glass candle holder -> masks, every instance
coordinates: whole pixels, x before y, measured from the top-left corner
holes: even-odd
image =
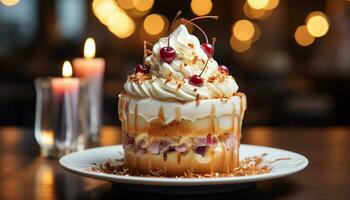
[[[36,95],[35,132],[35,137],[41,148],[41,152],[44,157],[59,157],[70,152],[84,149],[86,144],[86,133],[88,129],[87,116],[88,111],[86,105],[83,101],[86,95],[86,83],[76,78],[38,78],[35,81]]]
[[[89,142],[96,145],[99,141],[102,122],[102,115],[103,89],[103,80],[105,67],[105,63],[104,59],[100,58],[75,58],[73,61],[74,72],[81,80],[85,80],[87,85],[88,101],[89,109],[90,113],[88,121],[90,129],[89,130]]]

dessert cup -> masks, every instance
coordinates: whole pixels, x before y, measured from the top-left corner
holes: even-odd
[[[219,173],[230,173],[239,163],[239,149],[243,116],[246,109],[246,96],[240,92],[234,78],[230,75],[227,67],[220,65],[202,49],[198,39],[189,33],[184,25],[182,24],[167,37],[161,38],[153,46],[152,51],[145,49],[144,65],[137,65],[133,74],[129,76],[124,86],[125,91],[119,95],[118,110],[119,118],[122,123],[122,136],[124,152],[124,166],[141,174],[163,174],[167,176],[180,176],[186,173],[206,174]],[[172,60],[164,60],[160,52],[170,46],[176,53]],[[191,80],[196,77],[196,83]]]
[[[122,123],[122,139],[125,152],[124,161],[125,166],[143,173],[160,170],[167,176],[182,176],[185,172],[190,173],[208,174],[213,172],[224,173],[230,173],[238,165],[239,159],[239,148],[241,133],[241,128],[244,112],[246,109],[246,96],[242,93],[238,93],[227,99],[210,99],[188,102],[169,102],[152,99],[140,99],[132,97],[126,93],[122,93],[119,97],[119,118]]]

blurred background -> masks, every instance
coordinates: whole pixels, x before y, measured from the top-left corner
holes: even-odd
[[[106,68],[104,86],[104,124],[111,125],[120,124],[117,115],[117,96],[121,91],[127,75],[131,73],[135,65],[143,61],[143,40],[154,42],[160,37],[167,35],[169,24],[179,9],[183,11],[182,17],[190,18],[203,15],[219,15],[219,21],[204,20],[197,23],[205,30],[209,37],[217,37],[215,58],[219,63],[227,65],[240,86],[240,90],[246,93],[248,98],[248,111],[245,118],[245,125],[294,126],[311,126],[350,125],[350,100],[350,0],[316,0],[310,1],[294,0],[151,0],[0,0],[0,125],[34,126],[35,96],[34,81],[35,77],[53,76],[61,76],[62,62],[83,56],[83,45],[86,38],[91,36],[96,40],[97,56],[106,59]],[[189,27],[203,42],[200,32]]]

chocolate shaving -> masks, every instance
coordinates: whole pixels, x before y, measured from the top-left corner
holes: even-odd
[[[268,161],[263,158],[267,154],[262,154],[264,155],[248,157],[241,161],[240,162],[238,167],[234,168],[232,172],[226,173],[213,172],[208,174],[202,174],[194,173],[188,170],[181,176],[177,176],[174,178],[208,178],[229,177],[248,176],[269,173],[271,170],[271,166],[268,165],[272,163],[283,160],[288,160],[291,158],[279,158],[272,161]],[[166,177],[164,171],[160,169],[150,170],[149,168],[147,173],[141,173],[136,170],[127,168],[123,165],[113,165],[110,159],[103,164],[98,165],[95,163],[88,169],[90,171],[102,173],[119,175],[128,176],[155,177]]]
[[[188,43],[188,45],[190,48],[194,48],[194,45],[192,43]]]

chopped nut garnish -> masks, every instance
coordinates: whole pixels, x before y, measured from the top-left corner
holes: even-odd
[[[128,79],[134,82],[141,82],[143,81],[152,79],[152,76],[150,74],[146,74],[138,72],[138,73],[135,74],[135,73],[129,76],[128,75]]]
[[[192,64],[194,64],[199,60],[197,55],[195,55],[192,61]]]
[[[215,81],[222,82],[226,79],[227,75],[228,74],[221,73],[219,73],[215,75],[209,77],[208,80],[209,83],[213,83]]]
[[[181,88],[182,84],[181,82],[177,84],[177,86],[176,91],[177,91]]]
[[[188,170],[181,176],[177,176],[174,178],[210,178],[227,177],[244,176],[248,176],[269,173],[271,170],[271,166],[269,166],[270,163],[275,162],[282,160],[286,160],[291,158],[280,158],[270,162],[264,159],[264,154],[261,156],[256,156],[248,157],[240,161],[239,166],[233,169],[233,172],[225,173],[214,172],[207,174],[200,174],[194,173]],[[136,170],[127,168],[123,165],[113,165],[110,159],[103,164],[98,165],[95,162],[88,170],[96,172],[111,174],[127,176],[131,176],[154,177],[166,177],[164,171],[160,169],[151,170],[149,168],[148,173],[144,174],[141,173]]]

